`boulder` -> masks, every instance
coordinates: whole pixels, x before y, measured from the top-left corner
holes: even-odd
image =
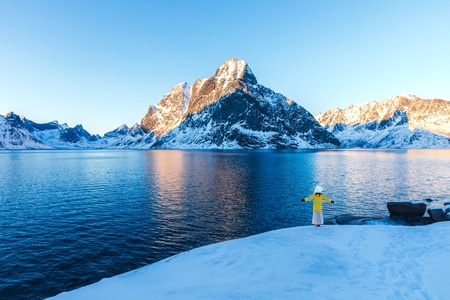
[[[450,203],[445,203],[444,207],[433,208],[428,209],[428,213],[434,222],[445,221],[446,221],[450,220]]]
[[[421,220],[426,210],[426,204],[421,202],[388,202],[387,207],[391,218],[401,218],[406,220],[410,222],[415,222]]]
[[[428,213],[433,221],[435,222],[446,221],[448,220],[446,214],[442,208],[431,208],[433,209],[428,209]]]
[[[449,212],[450,214],[450,203],[445,203],[443,208],[444,212],[448,214]]]

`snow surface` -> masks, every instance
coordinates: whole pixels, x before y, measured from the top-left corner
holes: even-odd
[[[331,225],[318,228],[310,226],[282,229],[240,239],[223,242],[191,250],[136,270],[110,278],[70,292],[62,293],[51,299],[449,299],[450,295],[448,271],[450,267],[450,241],[448,237],[450,221],[424,226],[390,226],[380,223],[369,225]]]

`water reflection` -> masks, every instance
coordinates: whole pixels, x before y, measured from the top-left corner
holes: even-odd
[[[292,153],[263,151],[259,152],[244,151],[232,152],[210,151],[150,151],[146,153],[147,165],[147,180],[149,185],[154,185],[153,192],[149,197],[149,202],[156,224],[169,233],[174,228],[186,238],[195,244],[195,240],[201,240],[205,243],[244,236],[276,228],[299,225],[301,220],[310,217],[300,213],[305,207],[299,206],[299,200],[305,193],[303,186],[312,182],[308,174],[311,169],[310,152],[303,155],[292,155]]]
[[[196,232],[207,232],[202,234],[207,237],[207,241],[216,239],[219,235],[231,237],[241,231],[243,216],[247,213],[246,206],[247,200],[246,186],[248,175],[248,170],[245,164],[241,164],[234,154],[223,154],[204,151],[153,151],[146,153],[148,180],[149,185],[155,184],[154,193],[150,195],[149,201],[156,218],[156,222],[166,230],[175,227],[188,238],[201,240],[201,237],[195,237]],[[229,155],[233,155],[233,159],[229,159]]]

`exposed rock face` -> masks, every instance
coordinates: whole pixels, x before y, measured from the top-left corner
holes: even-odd
[[[178,85],[161,100],[156,107],[151,106],[148,112],[141,122],[141,127],[147,131],[155,133],[156,140],[152,148],[313,148],[336,147],[341,144],[333,135],[322,128],[310,113],[293,101],[259,84],[246,62],[238,59],[230,59],[218,68],[214,76],[196,81],[190,89],[186,83]]]
[[[161,101],[156,106],[150,106],[147,113],[141,121],[141,127],[146,131],[154,131],[156,137],[157,137],[166,133],[180,124],[183,119],[183,115],[187,112],[187,106],[190,96],[190,88],[187,83],[181,83],[173,88],[169,93],[165,95]]]

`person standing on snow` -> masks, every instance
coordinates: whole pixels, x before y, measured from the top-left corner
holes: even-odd
[[[312,224],[313,224],[317,227],[318,227],[323,224],[324,221],[322,211],[322,201],[325,201],[329,203],[334,203],[334,201],[325,196],[322,192],[323,192],[323,188],[319,185],[317,185],[314,190],[314,194],[311,195],[305,198],[301,199],[301,202],[309,201],[313,200],[313,213]]]

